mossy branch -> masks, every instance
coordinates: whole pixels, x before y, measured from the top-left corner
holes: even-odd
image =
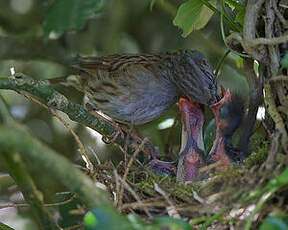
[[[269,114],[275,123],[275,129],[280,131],[281,137],[281,145],[283,149],[287,154],[288,152],[288,135],[285,127],[285,123],[282,118],[278,111],[274,100],[273,93],[271,87],[269,83],[265,83],[264,86],[266,96],[264,101]]]
[[[14,230],[14,229],[0,222],[0,229],[3,230]]]
[[[0,89],[7,89],[17,91],[23,91],[27,92],[40,100],[43,104],[47,105],[50,109],[54,109],[59,110],[67,114],[70,119],[93,129],[101,134],[106,137],[112,137],[117,131],[115,127],[109,123],[93,115],[86,109],[82,105],[76,104],[70,101],[62,94],[53,89],[49,81],[45,80],[35,80],[28,76],[19,73],[12,77],[8,78],[0,78]],[[123,138],[120,134],[114,142],[124,148],[126,144],[125,135]],[[136,146],[128,146],[128,154],[134,152]],[[151,151],[152,147],[147,144],[147,152]]]

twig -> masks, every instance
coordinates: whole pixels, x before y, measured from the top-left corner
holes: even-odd
[[[159,201],[154,201],[156,202],[149,202],[143,203],[145,202],[140,203],[138,202],[126,203],[122,205],[121,210],[127,209],[130,208],[134,208],[151,207],[167,207],[167,203],[162,201],[163,202]]]
[[[95,150],[91,147],[90,146],[88,147],[95,158],[99,166],[100,164],[101,166],[101,162],[100,159],[97,154]]]
[[[168,208],[167,206],[167,211],[170,217],[171,215],[174,218],[180,219],[181,217],[172,201],[169,198],[169,197],[163,189],[161,189],[159,185],[155,182],[153,182],[155,191],[156,191],[163,196],[170,206]]]
[[[270,174],[274,168],[275,164],[276,164],[277,158],[276,156],[278,152],[279,146],[279,142],[280,134],[278,130],[276,130],[273,134],[271,138],[270,136],[271,142],[270,147],[269,149],[267,158],[265,164],[263,165],[265,168],[265,173]]]
[[[268,80],[270,81],[288,81],[288,76],[280,75],[276,75],[278,76],[273,76],[273,77]]]
[[[124,183],[125,188],[130,192],[139,203],[143,203],[142,202],[140,198],[134,190],[130,187],[128,183],[121,178],[117,173],[115,169],[114,171],[114,174],[116,179],[118,179],[123,185]],[[147,208],[148,207],[142,206],[144,211],[149,218],[152,218],[153,217]]]
[[[277,23],[275,23],[275,15],[272,9],[272,2],[275,0],[267,0],[266,2],[265,0],[266,16],[264,22],[265,20],[265,35],[267,39],[271,39],[271,40],[275,39],[274,36],[277,36],[275,31],[277,30]],[[277,75],[277,73],[279,69],[280,64],[279,57],[279,47],[273,44],[269,45],[268,44],[269,62],[267,68],[269,71],[270,76],[266,77],[268,78],[272,78],[270,77]],[[286,40],[288,40],[288,35],[286,35]]]
[[[225,59],[229,54],[231,51],[232,50],[227,50],[223,56],[222,56],[220,60],[217,64],[216,68],[215,69],[215,73],[216,77],[218,77],[220,70],[221,69]]]
[[[252,40],[248,43],[250,47],[261,45],[277,45],[282,43],[286,43],[288,40],[288,35],[283,35],[283,36],[268,38],[256,38]]]
[[[83,229],[83,225],[81,222],[81,224],[70,226],[72,227],[67,227],[62,229],[61,227],[61,230],[68,230],[81,229],[79,228]]]
[[[148,140],[147,138],[144,138],[142,142],[138,147],[131,157],[130,158],[128,163],[123,177],[123,181],[126,181],[130,168],[132,165],[136,157],[143,148],[145,144]],[[124,190],[124,184],[121,184],[119,195],[118,202],[118,208],[122,209],[121,208],[123,204],[123,200],[122,202]]]
[[[47,208],[43,207],[43,198],[41,192],[37,188],[33,180],[29,174],[23,161],[19,153],[10,149],[8,150],[4,148],[0,148],[1,150],[1,154],[7,165],[11,176],[14,180],[18,186],[22,193],[24,197],[26,202],[29,203],[31,209],[40,230],[44,228],[40,227],[45,225],[45,230],[54,229],[57,225],[51,214]]]
[[[249,141],[252,134],[255,123],[258,110],[259,107],[263,101],[263,86],[257,77],[257,76],[254,70],[254,60],[250,58],[244,58],[244,62],[245,76],[248,83],[249,89],[249,101],[248,112],[246,116],[244,118],[242,123],[242,127],[241,134],[239,142],[239,150],[247,154],[249,149]]]
[[[283,16],[280,12],[277,6],[276,1],[272,1],[273,8],[275,13],[279,20],[283,25],[284,28],[288,28],[288,22]]]
[[[75,193],[72,197],[67,200],[60,202],[53,203],[47,204],[45,204],[43,203],[44,208],[45,207],[51,207],[64,205],[71,202],[72,201],[76,198],[76,197]],[[15,207],[15,208],[18,207],[28,207],[31,205],[27,203],[23,203],[21,204],[14,204],[0,205],[0,209]]]
[[[44,104],[51,108],[59,110],[67,114],[71,120],[78,122],[84,125],[93,129],[101,134],[105,136],[111,136],[116,132],[115,127],[108,123],[98,118],[93,115],[86,109],[81,105],[73,103],[64,96],[52,88],[51,84],[46,80],[35,80],[30,77],[25,75],[21,73],[14,74],[14,78],[0,78],[0,89],[8,89],[16,91],[23,91],[27,92],[31,94],[37,98]],[[125,143],[125,137],[121,137],[120,134],[115,141],[115,143],[123,147]],[[136,148],[129,146],[128,153],[134,152]],[[151,148],[151,144],[147,143],[147,146]]]
[[[240,26],[232,20],[231,19],[229,16],[228,17],[225,11],[225,8],[223,7],[222,6],[221,12],[210,3],[209,1],[205,0],[200,0],[204,5],[216,14],[220,15],[219,16],[223,13],[222,11],[224,11],[223,17],[223,18],[227,24],[228,25],[235,31],[240,32],[242,30],[241,26]],[[225,4],[221,5],[224,6],[224,5]]]
[[[277,110],[275,102],[273,96],[270,84],[269,83],[265,83],[267,84],[264,84],[265,94],[265,99],[264,99],[266,107],[267,108],[269,113],[275,124],[275,129],[277,129],[280,131],[281,137],[281,145],[284,151],[288,154],[288,136],[285,128],[285,124],[281,116]]]
[[[274,190],[272,191],[270,191],[264,194],[260,199],[256,205],[255,209],[252,212],[248,218],[247,222],[245,226],[244,230],[250,230],[251,228],[252,223],[256,214],[262,207],[267,200],[271,197],[274,192]]]
[[[26,161],[37,162],[38,167],[58,180],[70,190],[79,195],[79,197],[86,206],[91,209],[98,205],[112,206],[111,202],[108,198],[108,193],[98,188],[90,178],[82,173],[81,171],[73,167],[71,163],[64,157],[57,153],[41,142],[33,137],[31,135],[27,130],[17,123],[13,127],[2,125],[0,127],[0,145],[1,153],[5,151],[14,153],[15,152],[19,153]]]
[[[217,161],[217,162],[211,164],[203,167],[199,169],[199,174],[202,174],[215,168],[216,168],[222,164],[222,163],[221,161]]]
[[[245,51],[257,60],[265,61],[265,53],[266,51],[262,49],[256,50],[252,47],[250,46],[250,42],[255,39],[256,33],[256,26],[257,22],[258,14],[265,0],[248,0],[247,5],[245,10],[245,14],[243,28],[243,40],[241,43]]]
[[[62,118],[52,109],[51,109],[47,106],[35,98],[27,94],[23,91],[18,91],[20,94],[27,98],[31,101],[45,108],[46,109],[62,123],[70,132],[79,146],[81,155],[82,155],[82,158],[86,164],[86,167],[90,170],[93,175],[94,173],[94,168],[92,163],[89,158],[87,154],[84,146],[81,141],[79,137],[74,131],[68,123]]]
[[[11,208],[23,207],[27,207],[31,206],[27,203],[24,203],[20,204],[10,204],[2,205],[1,204],[0,209]]]

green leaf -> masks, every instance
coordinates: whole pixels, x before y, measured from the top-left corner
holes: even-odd
[[[88,18],[94,13],[99,11],[103,8],[104,0],[83,0],[85,1],[79,0],[54,0],[53,2],[46,12],[46,16],[44,20],[44,36],[47,38],[51,32],[62,33],[66,31],[75,30],[83,28]]]
[[[181,5],[178,9],[177,14],[173,21],[173,24],[183,29],[183,33],[182,36],[186,37],[192,32],[196,30],[198,30],[202,28],[208,23],[214,12],[208,8],[199,0],[189,0]],[[213,0],[209,2],[214,6],[216,5],[216,0]]]
[[[260,230],[272,230],[270,229],[277,230],[288,230],[288,226],[280,217],[272,216],[268,216],[261,225],[259,229]]]
[[[245,8],[241,8],[243,9],[240,9],[235,18],[235,22],[240,23],[238,24],[243,25],[244,21],[245,12]]]
[[[244,67],[243,58],[239,56],[237,56],[236,59],[236,66],[240,69]]]
[[[232,10],[236,9],[241,10],[239,9],[243,9],[243,5],[242,2],[241,2],[237,0],[225,0],[225,2]]]
[[[85,230],[97,230],[101,229],[110,230],[124,230],[128,229],[131,230],[135,230],[135,229],[128,219],[128,218],[117,213],[113,210],[109,208],[105,207],[97,207],[85,215],[84,220]]]
[[[152,11],[154,6],[156,2],[156,0],[151,0],[150,5],[150,11]]]

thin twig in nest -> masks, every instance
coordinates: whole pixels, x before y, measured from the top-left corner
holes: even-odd
[[[43,204],[44,207],[53,207],[57,206],[64,205],[71,202],[72,201],[76,198],[76,197],[75,193],[72,197],[64,201],[53,203]],[[20,204],[11,204],[1,205],[0,208],[1,209],[15,207],[15,208],[18,207],[27,207],[31,206],[27,203],[22,203]]]
[[[169,208],[168,206],[167,209],[168,215],[173,217],[174,218],[180,219],[181,217],[172,201],[169,198],[169,197],[166,192],[162,189],[160,187],[158,184],[154,182],[154,187],[155,191],[156,191],[163,196],[168,203],[169,204]]]
[[[64,228],[60,228],[60,229],[65,230],[70,230],[79,229],[83,229],[83,224],[81,223],[82,224],[72,225],[74,226]]]
[[[126,181],[129,171],[136,157],[142,149],[143,149],[145,144],[148,140],[147,138],[144,138],[142,142],[138,147],[130,158],[128,163],[123,177],[123,181]],[[123,203],[122,199],[123,199],[124,188],[124,184],[122,184],[120,189],[118,203],[118,208],[122,209],[121,208],[121,207]]]
[[[140,198],[137,194],[129,185],[126,181],[125,181],[118,175],[116,170],[114,170],[114,173],[115,179],[120,181],[125,187],[133,196],[139,203],[143,203],[142,202]],[[146,214],[149,218],[152,218],[153,217],[151,213],[148,211],[147,207],[143,206],[142,207],[143,209]]]
[[[70,132],[79,146],[80,152],[83,160],[85,161],[86,165],[86,166],[92,174],[93,176],[94,174],[94,167],[87,154],[84,146],[79,137],[74,131],[68,123],[63,119],[52,109],[51,109],[47,106],[35,98],[27,94],[23,91],[18,91],[18,93],[22,95],[31,101],[41,106],[46,109],[62,123]]]
[[[127,203],[122,205],[121,210],[130,208],[134,208],[149,207],[167,207],[167,203],[163,201],[156,201],[154,202],[149,202],[143,203],[145,202],[141,203],[137,202]]]

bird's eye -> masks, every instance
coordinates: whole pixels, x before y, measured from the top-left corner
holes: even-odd
[[[207,61],[204,59],[201,60],[201,65],[208,65]]]

